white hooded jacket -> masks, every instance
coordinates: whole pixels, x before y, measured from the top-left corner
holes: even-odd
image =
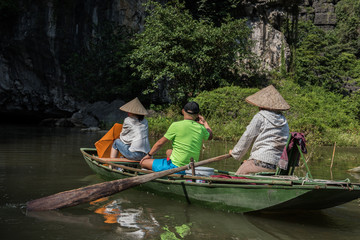
[[[289,136],[289,127],[287,121],[284,116],[280,113],[264,110],[260,110],[253,118],[238,142],[233,149],[231,154],[235,159],[240,160],[246,153],[249,147],[253,144],[249,159],[259,160],[271,164],[277,165]]]
[[[125,144],[130,145],[129,150],[132,152],[141,152],[148,153],[150,150],[150,145],[148,137],[148,123],[146,119],[144,119],[141,121],[135,118],[129,117],[125,117],[123,125],[122,130],[120,134],[120,140],[125,143]]]

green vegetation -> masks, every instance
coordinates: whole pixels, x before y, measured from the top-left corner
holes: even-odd
[[[335,29],[326,32],[315,26],[310,22],[304,22],[294,16],[298,12],[295,7],[289,7],[288,19],[280,26],[292,51],[290,63],[286,66],[284,47],[281,51],[282,60],[279,69],[264,74],[257,69],[258,61],[251,51],[250,29],[246,26],[246,19],[240,19],[236,15],[244,6],[242,0],[202,1],[172,1],[164,6],[150,0],[147,6],[148,11],[143,32],[134,35],[117,28],[99,26],[99,30],[93,40],[83,52],[78,53],[68,62],[67,73],[75,87],[72,92],[80,99],[91,101],[121,99],[128,100],[136,96],[167,97],[171,100],[172,106],[150,106],[157,113],[148,118],[151,135],[162,135],[171,123],[181,119],[180,106],[190,99],[198,101],[206,118],[213,129],[215,138],[223,140],[237,140],[258,109],[243,101],[247,96],[270,83],[274,84],[291,106],[290,110],[285,113],[292,131],[304,132],[310,142],[331,145],[335,142],[339,145],[360,146],[359,126],[360,122],[360,6],[359,0],[341,0],[336,5],[337,24]],[[147,102],[146,107],[157,101]]]
[[[338,146],[360,146],[360,137],[359,133],[360,125],[357,116],[359,113],[359,101],[349,97],[343,98],[341,95],[330,92],[320,87],[315,87],[303,88],[296,84],[290,81],[285,81],[280,85],[276,86],[279,91],[289,103],[292,108],[284,113],[290,125],[290,131],[296,131],[305,133],[309,142],[314,144],[331,145],[336,141]],[[245,98],[259,90],[252,88],[250,89],[233,86],[230,87],[219,88],[213,91],[205,91],[198,95],[194,100],[198,102],[201,108],[201,112],[207,120],[213,130],[215,139],[237,141],[245,130],[246,127],[258,110],[258,108],[245,102]],[[171,123],[181,119],[180,110],[176,111],[173,106],[160,117],[150,118],[150,129],[155,128],[157,132],[163,134]],[[178,115],[173,114],[178,111]]]
[[[360,42],[359,38],[360,34],[360,2],[356,0],[341,0],[336,6],[337,28],[336,26],[335,32],[338,39],[339,46],[343,49],[347,49],[351,53],[359,57],[360,55]]]
[[[347,85],[359,86],[360,67],[360,63],[355,54],[355,49],[351,48],[339,42],[341,39],[337,38],[338,34],[338,29],[333,31],[325,32],[315,26],[310,22],[299,22],[300,35],[297,44],[295,64],[296,62],[296,68],[294,74],[294,80],[302,86],[320,86],[333,92],[339,93],[343,95],[347,95],[351,93]]]
[[[337,25],[335,29],[330,31],[325,32],[314,25],[310,22],[299,22],[298,26],[299,34],[296,43],[296,57],[295,61],[296,67],[295,72],[289,73],[295,81],[302,86],[319,86],[333,92],[338,93],[344,96],[351,95],[355,91],[360,88],[360,30],[360,2],[355,0],[342,0],[336,6]]]
[[[250,49],[251,43],[249,39],[251,31],[247,26],[245,20],[226,19],[219,27],[215,27],[213,23],[205,20],[195,20],[181,3],[170,4],[163,6],[155,2],[148,4],[149,15],[146,19],[145,30],[133,38],[134,50],[131,54],[131,65],[136,71],[137,76],[143,81],[151,82],[145,93],[153,93],[160,85],[165,87],[174,102],[183,104],[190,97],[198,95],[201,91],[213,89],[235,83],[239,84],[243,79],[240,75],[254,75],[256,63]]]

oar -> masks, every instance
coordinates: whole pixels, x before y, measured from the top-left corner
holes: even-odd
[[[136,163],[140,163],[140,161],[125,159],[127,158],[99,158],[95,160],[101,160],[101,162],[123,162]]]
[[[156,172],[140,176],[106,182],[96,184],[72,190],[62,192],[45,197],[37,199],[27,202],[27,210],[32,211],[41,211],[52,210],[67,207],[74,206],[83,203],[88,202],[120,192],[127,189],[171,174],[189,169],[188,165],[160,172]],[[228,158],[230,157],[230,153],[216,157],[212,158],[195,163],[195,167],[207,164]]]

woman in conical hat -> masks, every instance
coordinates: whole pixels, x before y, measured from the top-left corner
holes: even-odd
[[[128,117],[124,119],[122,130],[119,138],[114,141],[111,151],[110,156],[112,158],[116,158],[119,152],[126,158],[134,160],[140,160],[149,152],[150,148],[150,144],[148,138],[148,123],[144,116],[149,114],[146,110],[137,97],[123,106],[119,109],[128,113]]]
[[[244,161],[235,174],[246,174],[251,173],[275,171],[288,138],[289,134],[289,127],[287,121],[281,112],[290,109],[290,106],[275,88],[275,87],[271,85],[244,99],[249,103],[258,107],[259,107],[259,111],[253,118],[238,142],[233,149],[229,152],[233,158],[240,160],[245,155],[251,144],[253,144],[249,159]]]

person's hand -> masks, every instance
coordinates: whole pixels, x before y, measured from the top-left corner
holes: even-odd
[[[150,157],[148,154],[146,155],[141,159],[140,163],[141,165],[143,161],[147,159],[151,159],[151,155]]]
[[[232,154],[232,150],[233,149],[229,150],[229,154],[231,155]]]
[[[199,115],[198,116],[199,119],[198,122],[199,123],[203,125],[206,123],[206,122],[203,116]]]

